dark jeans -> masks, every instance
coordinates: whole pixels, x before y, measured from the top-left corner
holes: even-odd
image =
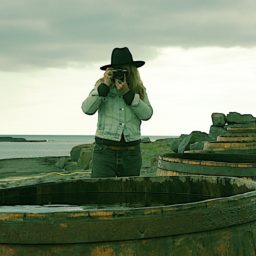
[[[131,150],[119,151],[113,150],[104,145],[100,145],[96,144],[93,151],[92,164],[92,178],[107,177],[114,177],[119,176],[117,177],[132,176],[139,176],[142,163],[141,153],[140,149],[140,145],[135,146],[135,148]]]

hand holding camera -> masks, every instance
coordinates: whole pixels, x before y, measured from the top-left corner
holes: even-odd
[[[129,72],[125,69],[118,69],[108,68],[104,74],[104,83],[108,86],[110,86],[111,83],[115,83],[114,84],[119,92],[120,91],[127,92],[129,89],[128,85],[126,81],[126,77],[128,73]]]
[[[115,80],[124,81],[124,80],[126,77],[128,73],[129,72],[125,69],[117,68],[119,69],[112,69],[112,75],[113,73],[112,77],[113,83]]]

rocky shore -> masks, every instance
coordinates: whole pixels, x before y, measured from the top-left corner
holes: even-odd
[[[36,179],[41,182],[42,181],[74,179],[82,177],[90,177],[91,169],[91,160],[93,144],[83,144],[73,147],[70,153],[70,156],[56,157],[47,157],[19,159],[10,159],[0,160],[0,183],[5,182],[10,182],[14,179]],[[229,127],[256,127],[256,118],[250,114],[242,114],[235,112],[230,112],[226,115],[222,113],[211,113],[212,123],[209,129],[209,133],[198,131],[193,131],[189,134],[182,134],[178,137],[162,139],[151,142],[149,138],[143,138],[141,145],[142,159],[143,159],[141,173],[142,176],[154,176],[156,172],[158,159],[160,154],[175,152],[180,153],[197,150],[202,150],[205,143],[215,141],[218,136],[227,133]]]
[[[217,140],[217,137],[228,133],[229,128],[243,128],[256,127],[256,117],[250,114],[241,114],[237,112],[230,112],[226,115],[223,113],[212,113],[211,115],[212,123],[209,129],[209,133],[198,131],[193,131],[189,134],[182,134],[171,146],[170,150],[177,153],[183,153],[187,151],[203,150],[205,143],[209,142],[213,142]]]
[[[70,152],[70,156],[56,157],[42,157],[34,158],[12,159],[6,159],[0,160],[0,183],[7,182],[11,182],[18,179],[22,180],[27,179],[27,180],[36,179],[40,182],[45,181],[52,181],[57,179],[61,180],[74,179],[85,177],[90,177],[91,171],[90,167],[93,144],[82,144],[74,147]],[[152,142],[148,138],[144,138],[141,147],[143,161],[142,166],[141,175],[146,176],[154,176],[156,171],[157,166],[158,156],[170,150],[170,145],[178,138],[173,138],[163,139]]]
[[[23,138],[16,138],[8,136],[0,136],[0,142],[47,142],[47,140],[30,140]]]

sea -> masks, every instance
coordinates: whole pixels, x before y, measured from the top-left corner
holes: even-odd
[[[28,140],[46,140],[46,142],[0,142],[0,159],[25,158],[41,157],[50,156],[69,156],[71,149],[75,146],[82,144],[88,144],[94,142],[94,135],[0,135],[0,136],[18,138],[24,138]],[[158,139],[169,138],[176,136],[149,136],[145,135],[144,137],[149,137],[152,142]]]

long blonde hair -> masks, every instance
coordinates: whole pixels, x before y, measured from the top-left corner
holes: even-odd
[[[140,76],[139,72],[136,66],[132,65],[124,65],[122,67],[128,70],[127,82],[131,90],[134,90],[136,94],[137,93],[139,94],[141,99],[144,99],[145,93],[145,88],[141,79]]]

